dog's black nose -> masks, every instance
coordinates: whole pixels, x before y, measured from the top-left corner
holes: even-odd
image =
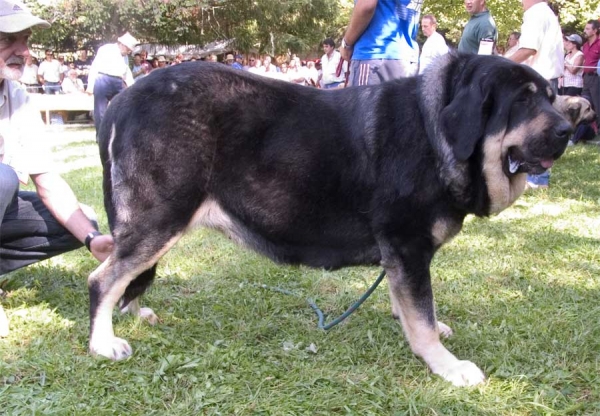
[[[561,122],[556,126],[554,127],[554,131],[556,139],[566,142],[570,136],[572,132],[572,128],[570,124],[565,121],[566,122]]]

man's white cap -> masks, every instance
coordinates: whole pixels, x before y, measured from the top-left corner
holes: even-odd
[[[129,32],[127,32],[117,39],[120,43],[124,45],[132,51],[133,51],[138,44],[139,44],[138,40],[133,37]]]
[[[31,12],[23,3],[13,0],[0,0],[0,32],[9,33],[16,33],[35,26],[46,28],[50,28],[50,23],[35,16]]]

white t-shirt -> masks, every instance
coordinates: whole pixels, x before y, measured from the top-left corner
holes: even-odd
[[[346,65],[342,70],[339,76],[336,77],[337,68],[341,59],[341,55],[339,51],[334,50],[330,59],[327,54],[324,54],[321,59],[322,69],[322,80],[324,85],[345,81],[345,75],[344,73],[347,67],[347,62],[343,63]]]
[[[43,77],[45,82],[60,82],[61,66],[58,60],[53,59],[52,61],[44,60],[40,63],[38,70],[38,75]]]
[[[50,151],[44,139],[44,127],[40,112],[30,102],[30,98],[23,87],[16,82],[4,79],[0,88],[0,162],[13,167],[23,183],[30,174],[38,174],[53,171],[53,162]]]
[[[538,52],[523,63],[529,66],[535,70],[547,80],[557,78],[563,75],[564,63],[564,52],[562,32],[557,17],[545,2],[541,2],[532,6],[524,13],[519,44],[521,48],[533,49]]]
[[[433,33],[426,41],[423,46],[420,58],[419,74],[423,73],[423,72],[432,62],[436,58],[443,55],[447,54],[449,50],[447,45],[442,35],[437,32],[433,32]]]

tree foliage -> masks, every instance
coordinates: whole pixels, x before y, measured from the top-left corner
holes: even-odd
[[[73,50],[82,46],[94,47],[101,43],[113,40],[124,32],[129,31],[144,42],[154,42],[168,45],[181,44],[196,44],[203,45],[216,40],[235,39],[235,48],[246,51],[268,52],[273,55],[288,52],[299,53],[318,50],[320,42],[329,35],[340,41],[353,7],[353,0],[28,0],[28,4],[37,13],[52,23],[52,29],[35,32],[32,40],[38,44],[63,50]],[[424,0],[422,14],[433,13],[439,22],[439,27],[450,42],[457,43],[469,16],[466,12],[462,0]],[[600,17],[599,0],[552,0],[551,5],[559,12],[562,26],[568,31],[581,33],[586,20]],[[487,3],[497,23],[502,39],[506,38],[510,32],[520,28],[523,12],[520,0],[489,0]]]

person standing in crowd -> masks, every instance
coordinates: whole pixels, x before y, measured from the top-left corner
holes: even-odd
[[[61,65],[58,60],[54,59],[53,50],[45,50],[45,60],[40,65],[38,69],[38,81],[43,87],[45,94],[60,94],[61,84],[65,74],[61,72]]]
[[[477,54],[479,53],[486,54],[485,48],[480,48],[483,42],[490,41],[497,42],[498,34],[495,22],[491,14],[486,5],[486,0],[465,0],[464,4],[467,11],[471,16],[470,20],[465,27],[458,46],[458,52]]]
[[[517,63],[522,63],[534,69],[549,82],[555,94],[558,94],[558,80],[563,75],[564,65],[564,57],[563,36],[557,17],[544,0],[522,0],[524,12],[519,43],[519,48],[509,59]],[[530,188],[545,188],[549,187],[550,170],[540,175],[528,174],[527,183]]]
[[[92,63],[92,58],[88,57],[88,53],[86,49],[82,49],[78,51],[78,56],[74,63],[79,75],[78,76],[81,80],[85,86],[87,86],[88,80],[89,70]]]
[[[424,34],[427,38],[423,46],[420,58],[419,74],[423,73],[426,68],[433,62],[433,60],[448,53],[449,50],[445,40],[442,35],[437,32],[437,20],[432,14],[424,15],[421,21],[421,28]]]
[[[17,81],[21,77],[25,60],[30,56],[27,42],[33,26],[48,28],[51,24],[31,14],[23,3],[13,0],[0,0],[0,31],[4,36],[0,46],[0,85],[4,99],[0,105],[0,126],[2,133],[0,140],[0,276],[4,274],[42,260],[85,246],[100,263],[108,257],[113,247],[113,238],[109,235],[103,236],[97,230],[97,224],[88,218],[96,215],[91,211],[86,215],[71,188],[53,169],[51,156],[43,139],[44,126],[38,109],[32,105],[25,90]],[[0,303],[0,336],[7,336],[9,331],[8,319]],[[30,178],[35,188],[35,192],[21,191],[19,183],[27,183]]]
[[[95,58],[91,66],[88,81],[87,92],[94,94],[94,121],[96,129],[98,135],[100,125],[110,101],[115,96],[127,86],[131,86],[134,81],[131,71],[129,67],[128,57],[139,42],[128,32],[117,39],[117,43],[106,44],[99,48]]]
[[[507,43],[507,49],[505,53],[502,55],[506,58],[510,58],[519,48],[519,41],[521,34],[517,31],[513,31],[509,36]]]
[[[132,70],[132,75],[134,79],[135,79],[142,74],[142,59],[141,54],[137,53],[134,56]]]
[[[563,83],[563,95],[576,96],[580,96],[583,89],[583,71],[582,67],[584,62],[584,56],[580,49],[583,42],[582,38],[576,34],[572,34],[565,37],[564,46],[567,52],[565,56]]]
[[[30,54],[26,58],[24,67],[23,68],[23,74],[19,80],[26,88],[29,93],[40,93],[40,85],[38,81],[38,66],[33,62],[33,58]]]
[[[373,85],[392,79],[414,75],[417,69],[414,64],[418,61],[418,45],[416,41],[418,30],[422,0],[356,0],[350,22],[343,38],[340,51],[343,59],[350,62],[350,72],[349,85]]]
[[[225,64],[228,66],[233,67],[234,62],[235,64],[235,59],[233,54],[227,54],[225,60]]]
[[[322,84],[321,84],[324,89],[331,89],[336,88],[345,83],[345,70],[343,70],[338,73],[337,72],[338,67],[342,58],[340,52],[335,50],[335,43],[332,38],[328,38],[323,41],[322,46],[324,53],[321,59],[322,69],[321,80]]]
[[[243,55],[238,54],[238,55],[235,56],[235,61],[232,65],[232,68],[242,70],[244,69],[243,64]]]
[[[583,84],[582,96],[592,103],[597,116],[594,131],[596,135],[600,126],[600,89],[599,78],[596,70],[600,57],[600,21],[596,20],[589,20],[584,29],[584,35],[587,40],[583,46],[582,51],[584,55]]]

